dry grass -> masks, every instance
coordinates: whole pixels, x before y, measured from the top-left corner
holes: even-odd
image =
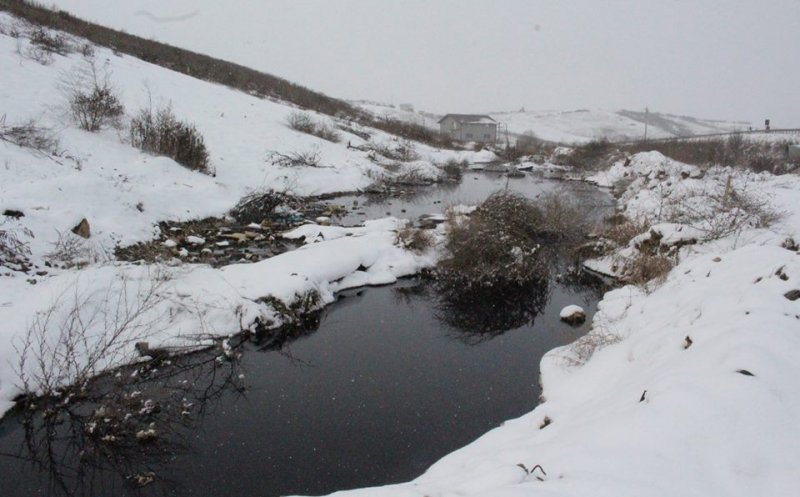
[[[0,119],[0,140],[6,141],[44,154],[58,154],[59,141],[55,133],[51,129],[40,126],[34,120],[30,120],[22,124],[14,125],[7,125],[5,114]]]
[[[649,230],[650,224],[647,220],[632,220],[622,215],[616,215],[606,220],[606,226],[602,232],[601,237],[611,241],[618,247],[626,247],[632,239],[638,235],[644,233]]]
[[[170,157],[178,163],[189,169],[207,174],[210,174],[209,155],[204,142],[204,138],[193,124],[178,119],[174,114],[170,106],[166,106],[154,111],[151,107],[144,108],[131,120],[130,129],[130,137],[132,145],[146,152]]]
[[[421,253],[426,251],[434,245],[434,239],[429,231],[408,226],[398,231],[396,235],[395,244],[400,247],[414,252]]]
[[[589,333],[581,337],[565,348],[558,356],[569,366],[576,367],[582,366],[599,350],[613,344],[617,343],[622,339],[619,335],[603,329],[597,328],[593,328]]]
[[[340,134],[332,127],[328,125],[314,121],[307,113],[299,112],[292,112],[287,118],[287,124],[290,128],[303,133],[312,135],[337,144],[341,139]]]
[[[664,280],[675,264],[673,259],[666,255],[658,254],[651,254],[640,252],[634,259],[626,260],[623,264],[623,278],[625,282],[640,286],[644,286],[651,282],[657,285]]]
[[[788,162],[787,155],[787,146],[791,143],[789,140],[783,141],[770,142],[746,139],[742,134],[735,134],[728,137],[697,139],[681,139],[662,141],[638,142],[624,146],[624,151],[631,154],[647,151],[657,151],[679,162],[701,166],[725,165],[752,170],[756,172],[767,171],[778,174],[783,172],[782,167]]]

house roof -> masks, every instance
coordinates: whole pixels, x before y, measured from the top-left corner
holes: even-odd
[[[438,121],[439,124],[443,121],[448,118],[452,118],[461,123],[495,123],[496,121],[488,115],[468,114],[447,114]]]

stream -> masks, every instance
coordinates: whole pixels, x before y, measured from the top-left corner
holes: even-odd
[[[408,278],[389,286],[350,290],[302,327],[238,344],[232,359],[223,361],[209,352],[182,357],[163,371],[135,369],[139,382],[122,388],[115,405],[135,405],[136,416],[122,419],[113,408],[88,400],[56,414],[15,410],[0,422],[0,494],[4,497],[40,495],[103,495],[240,496],[320,495],[339,490],[407,481],[420,475],[433,463],[507,420],[531,411],[539,400],[539,361],[545,352],[574,341],[588,330],[588,323],[574,328],[560,321],[558,312],[568,304],[580,304],[591,316],[606,287],[594,279],[574,274],[517,295],[503,295],[482,304],[465,306],[450,302],[423,278]],[[475,203],[505,185],[531,197],[558,189],[592,206],[599,215],[611,209],[610,196],[585,184],[556,181],[532,174],[510,179],[498,174],[467,172],[460,185],[429,187],[399,198],[359,196],[339,198],[334,202],[354,206],[341,222],[348,225],[389,214],[413,219],[457,203]],[[133,425],[137,438],[98,443],[100,423]],[[114,389],[115,378],[99,379],[99,390]],[[146,438],[150,427],[159,435],[157,439]]]

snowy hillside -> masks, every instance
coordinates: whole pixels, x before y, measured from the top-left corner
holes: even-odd
[[[127,56],[118,56],[106,49],[96,49],[95,59],[100,67],[107,70],[130,116],[146,105],[171,105],[176,115],[195,124],[205,139],[215,177],[189,171],[169,159],[145,154],[127,144],[126,131],[106,130],[98,134],[82,131],[68,121],[61,84],[64,76],[87,65],[80,53],[56,57],[46,66],[16,53],[27,51],[27,41],[0,34],[0,70],[4,75],[0,101],[7,125],[26,123],[29,119],[54,130],[60,141],[58,157],[43,156],[1,141],[4,168],[0,169],[0,208],[25,211],[25,224],[34,231],[34,252],[39,254],[58,238],[56,230],[65,231],[84,217],[90,219],[93,233],[104,244],[127,244],[151,238],[156,222],[166,219],[190,219],[223,214],[249,191],[266,188],[290,191],[301,196],[362,189],[386,172],[362,152],[347,147],[365,145],[364,138],[343,131],[338,144],[288,128],[287,117],[298,110],[292,106],[258,98],[217,85],[200,81]],[[268,159],[271,153],[313,152],[319,155],[321,168],[293,168],[272,165]],[[444,152],[419,144],[416,149],[421,158],[441,162],[450,157],[468,158],[469,153]],[[365,129],[372,143],[393,144],[397,138],[377,130]],[[335,127],[336,123],[327,116],[310,114],[316,121]],[[0,22],[10,26],[15,22],[3,13]]]
[[[55,150],[39,150],[16,144],[12,138],[0,139],[0,234],[13,237],[26,246],[27,261],[0,269],[0,318],[4,323],[0,353],[0,413],[21,388],[14,369],[16,347],[37,314],[51,308],[68,314],[71,310],[59,307],[65,292],[104,313],[111,303],[102,299],[103,292],[126,293],[154,287],[169,272],[169,288],[160,289],[160,296],[171,296],[140,319],[150,319],[163,313],[170,316],[151,337],[156,341],[184,343],[202,330],[211,335],[235,333],[261,322],[281,323],[269,305],[254,300],[270,295],[288,302],[312,290],[322,298],[318,306],[332,301],[332,291],[357,284],[386,283],[431,263],[429,258],[411,254],[393,245],[396,232],[405,222],[391,219],[373,224],[371,228],[330,234],[324,243],[248,266],[246,270],[219,270],[190,263],[173,272],[158,265],[134,266],[113,261],[115,247],[151,240],[159,233],[158,223],[225,215],[245,194],[270,189],[305,196],[362,189],[375,182],[407,173],[419,179],[437,179],[444,173],[436,164],[451,159],[474,161],[479,153],[445,151],[405,141],[383,132],[308,111],[307,117],[340,133],[337,143],[291,129],[286,120],[297,108],[196,79],[102,48],[84,49],[85,41],[68,36],[69,53],[34,60],[27,24],[0,13],[0,104],[3,131],[31,122],[57,141]],[[170,105],[176,115],[195,125],[206,141],[213,176],[190,170],[171,159],[142,152],[131,146],[126,123],[139,109],[152,104],[156,108]],[[83,131],[68,117],[64,85],[76,71],[88,68],[91,60],[118,92],[126,111],[119,129],[107,128],[95,133]],[[315,167],[282,164],[269,159],[275,154],[311,153],[318,162]],[[368,151],[368,147],[390,150],[401,145],[415,160],[392,164]],[[132,349],[103,362],[102,368],[130,360]],[[87,241],[70,232],[85,218],[87,224]],[[49,263],[69,251],[71,269]]]
[[[575,142],[584,142],[604,138],[611,140],[638,139],[644,137],[645,121],[648,121],[648,138],[662,138],[700,134],[720,133],[747,129],[748,123],[724,122],[651,112],[646,116],[644,112],[595,110],[576,110],[574,111],[528,111],[492,113],[491,116],[508,127],[510,133],[521,134],[530,131],[537,137],[545,140],[570,143]]]

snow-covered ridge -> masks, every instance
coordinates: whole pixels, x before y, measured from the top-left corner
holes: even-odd
[[[532,133],[536,137],[544,140],[563,143],[584,143],[596,139],[621,140],[633,140],[643,138],[647,121],[647,135],[650,139],[677,137],[747,130],[750,124],[745,122],[732,122],[656,113],[649,113],[646,117],[643,112],[620,110],[584,109],[572,111],[529,111],[493,112],[487,113],[499,123],[503,131],[507,128],[512,142],[517,135]],[[393,105],[357,101],[352,103],[380,118],[387,117],[423,125],[438,130],[438,119],[442,116],[425,112],[405,109]]]
[[[800,433],[795,423],[800,411],[800,366],[795,359],[800,349],[800,258],[796,246],[786,241],[800,239],[800,176],[751,175],[723,168],[700,177],[692,166],[673,162],[656,152],[635,155],[626,167],[624,161],[593,178],[597,183],[611,185],[626,174],[634,176],[620,202],[625,212],[654,215],[659,205],[651,201],[659,183],[681,192],[714,191],[719,178],[749,179],[748,187],[767,197],[782,217],[768,228],[745,227],[739,232],[679,249],[679,263],[661,284],[648,287],[625,286],[607,293],[599,304],[590,334],[573,344],[549,352],[540,363],[545,401],[530,413],[496,428],[466,447],[440,460],[418,479],[406,484],[335,493],[339,496],[510,496],[533,495],[564,496],[709,496],[794,495],[800,486]]]

